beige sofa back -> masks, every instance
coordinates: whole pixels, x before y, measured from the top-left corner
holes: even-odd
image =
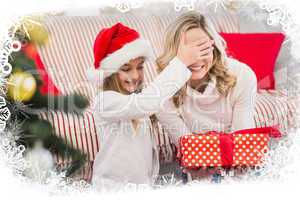
[[[39,52],[48,72],[56,85],[64,95],[76,91],[86,96],[91,100],[97,92],[97,88],[93,84],[88,82],[85,75],[86,68],[93,66],[93,43],[97,34],[102,28],[111,26],[117,22],[121,22],[137,30],[143,37],[151,42],[155,56],[157,56],[162,52],[164,33],[167,26],[176,16],[176,12],[172,15],[164,16],[130,14],[114,15],[106,15],[86,17],[66,16],[51,16],[46,18],[45,25],[50,35],[50,39],[47,45],[38,48]],[[238,31],[236,21],[233,15],[228,15],[219,17],[210,16],[208,17],[215,25],[218,31],[229,32],[234,32]],[[145,75],[146,82],[152,81],[156,74],[156,69],[154,59],[146,64],[146,71]]]

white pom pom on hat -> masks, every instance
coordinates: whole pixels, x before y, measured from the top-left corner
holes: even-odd
[[[101,69],[96,69],[92,67],[88,69],[87,68],[86,75],[88,80],[95,83],[101,84],[102,81],[103,83],[104,77],[104,71]]]

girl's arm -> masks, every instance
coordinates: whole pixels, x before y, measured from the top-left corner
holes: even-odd
[[[184,122],[180,115],[178,110],[175,106],[171,98],[170,100],[166,101],[164,105],[163,106],[163,110],[157,114],[156,115],[159,121],[163,128],[167,133],[170,138],[172,143],[176,145],[178,148],[179,144],[179,138],[183,135],[188,134],[192,133],[191,132]]]
[[[240,81],[236,87],[236,91],[235,102],[233,106],[233,111],[232,124],[231,128],[233,132],[234,131],[244,129],[253,128],[255,127],[254,118],[255,107],[257,91],[257,81],[255,73],[247,66],[248,68],[249,69],[240,74],[243,77],[238,77],[238,81]]]
[[[142,90],[142,92],[137,94],[124,95],[120,93],[112,91],[107,91],[101,92],[96,96],[95,101],[92,107],[94,111],[101,119],[114,121],[139,118],[151,115],[158,112],[161,109],[163,102],[171,97],[187,82],[191,75],[190,71],[182,61],[178,57],[174,57],[171,61],[167,67],[161,72],[149,86]]]

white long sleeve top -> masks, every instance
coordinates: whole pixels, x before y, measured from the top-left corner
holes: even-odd
[[[216,78],[213,77],[202,93],[188,86],[187,89],[187,94],[182,105],[178,108],[176,108],[172,100],[166,101],[164,105],[164,110],[157,114],[159,120],[170,137],[172,142],[178,146],[179,137],[185,134],[196,133],[203,133],[207,131],[223,131],[228,132],[255,127],[253,115],[254,116],[256,94],[257,90],[257,82],[256,75],[249,66],[236,60],[228,57],[226,61],[229,71],[237,77],[236,85],[230,91],[226,97],[220,95],[216,87]]]
[[[154,138],[151,132],[151,123],[149,116],[160,111],[164,102],[171,98],[187,81],[191,75],[190,71],[176,56],[165,69],[155,79],[149,86],[143,89],[141,93],[126,95],[113,91],[101,91],[96,96],[92,108],[94,112],[96,126],[99,133],[100,145],[100,150],[97,154],[94,162],[92,182],[97,188],[106,187],[115,188],[127,183],[144,184],[152,184],[155,178],[158,173],[159,167],[158,153]],[[139,125],[137,129],[133,128],[132,119],[139,119]]]

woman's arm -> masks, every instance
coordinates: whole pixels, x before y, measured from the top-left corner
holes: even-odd
[[[253,128],[255,127],[254,118],[255,107],[257,91],[257,81],[255,73],[247,66],[245,66],[249,68],[239,75],[243,77],[238,77],[238,81],[235,90],[236,90],[235,97],[235,101],[233,107],[232,125],[231,126],[232,131],[240,130],[242,129]]]
[[[159,111],[163,102],[173,96],[187,81],[191,75],[190,70],[186,66],[179,58],[175,57],[169,64],[155,79],[149,86],[142,90],[142,92],[137,94],[124,95],[120,93],[112,91],[108,91],[100,92],[96,97],[92,108],[97,115],[101,118],[107,120],[111,120],[115,121],[127,119],[131,119],[138,118],[151,115]]]

